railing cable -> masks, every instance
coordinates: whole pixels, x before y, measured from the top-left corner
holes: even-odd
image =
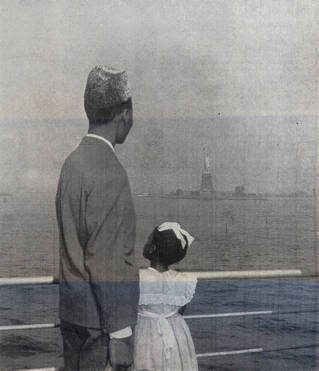
[[[276,270],[260,270],[238,271],[194,271],[189,273],[194,275],[199,279],[205,279],[203,280],[212,279],[212,280],[219,279],[245,279],[250,278],[254,279],[271,278],[298,277],[303,276],[301,269],[278,269]],[[57,284],[59,281],[52,276],[41,276],[39,277],[6,277],[0,278],[0,286],[15,285],[40,284]]]
[[[197,314],[191,315],[183,315],[184,318],[188,320],[195,319],[223,318],[231,317],[250,316],[275,315],[287,315],[296,314],[315,313],[319,313],[319,310],[290,311],[285,311],[279,312],[268,310],[266,311],[240,312],[223,313],[201,314],[195,315]],[[59,323],[46,323],[42,324],[34,324],[12,325],[6,325],[0,326],[0,331],[25,330],[30,329],[53,328],[57,328],[60,326]]]

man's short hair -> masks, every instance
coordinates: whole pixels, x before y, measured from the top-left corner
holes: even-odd
[[[102,108],[98,109],[97,111],[93,113],[86,109],[86,106],[85,108],[87,116],[89,121],[89,125],[92,126],[104,125],[113,120],[116,116],[120,114],[126,109],[132,109],[132,100],[130,97],[127,101],[120,103],[110,107]]]

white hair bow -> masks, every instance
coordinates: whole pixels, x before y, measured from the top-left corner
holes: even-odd
[[[171,230],[175,233],[176,237],[181,241],[182,247],[184,249],[186,245],[187,242],[189,247],[194,240],[194,237],[190,235],[187,231],[183,230],[179,224],[175,222],[166,222],[157,227],[157,231]]]

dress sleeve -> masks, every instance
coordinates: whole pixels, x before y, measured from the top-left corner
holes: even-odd
[[[192,300],[195,293],[197,284],[197,280],[196,276],[190,273],[181,273],[181,278],[185,285],[184,288],[184,294],[186,302],[185,304],[189,303]]]

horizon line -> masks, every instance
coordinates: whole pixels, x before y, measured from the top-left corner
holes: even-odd
[[[150,116],[134,115],[134,119],[160,119],[164,120],[187,119],[194,119],[198,120],[203,119],[209,119],[214,120],[226,118],[261,118],[282,117],[289,118],[299,116],[308,117],[312,117],[316,118],[319,117],[319,113],[301,113],[269,114],[245,114],[235,114],[231,115],[227,114],[224,115],[220,113],[221,114],[215,114],[203,116],[159,116],[159,117],[148,115]],[[55,118],[0,118],[0,122],[6,121],[13,122],[26,121],[24,122],[35,121],[64,121],[68,120],[73,121],[79,120],[84,121],[88,121],[87,117],[83,116],[79,117]]]

